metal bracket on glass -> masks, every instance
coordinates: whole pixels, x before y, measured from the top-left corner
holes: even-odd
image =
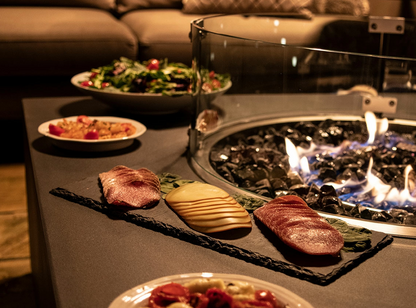
[[[391,97],[386,97],[376,96],[378,97],[370,96],[363,96],[362,99],[362,107],[363,111],[371,111],[375,113],[383,113],[394,114],[396,113],[397,105],[397,98]]]
[[[368,29],[370,33],[379,33],[398,34],[402,34],[404,33],[405,25],[405,18],[401,17],[397,17],[375,16],[370,16],[369,19],[369,27]]]

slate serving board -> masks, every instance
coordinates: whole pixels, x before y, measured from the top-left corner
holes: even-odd
[[[361,252],[349,252],[341,251],[340,257],[324,256],[309,256],[292,249],[283,243],[268,229],[251,214],[253,225],[252,229],[233,230],[215,234],[202,234],[188,227],[162,199],[157,205],[149,209],[126,209],[107,204],[103,196],[101,186],[98,177],[92,177],[70,184],[65,188],[55,188],[49,192],[56,196],[103,213],[113,219],[119,219],[189,242],[260,266],[320,285],[328,285],[369,258],[370,258],[393,241],[393,237],[380,232],[373,231],[371,242],[371,247]]]

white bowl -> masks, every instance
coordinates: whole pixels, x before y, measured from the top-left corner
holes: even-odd
[[[41,124],[38,128],[38,132],[50,139],[53,144],[61,148],[69,150],[90,152],[109,151],[121,149],[130,146],[136,138],[142,135],[146,131],[146,127],[142,124],[134,120],[116,117],[111,117],[89,116],[91,119],[95,120],[117,123],[117,122],[130,123],[136,127],[136,133],[127,137],[98,140],[63,138],[49,133],[49,124],[56,124],[64,119],[54,119]],[[77,116],[64,118],[70,121],[77,121]]]
[[[137,114],[167,114],[176,112],[192,105],[192,97],[190,93],[189,95],[173,96],[173,97],[160,94],[143,93],[113,92],[81,86],[80,82],[88,80],[91,72],[83,72],[72,77],[71,82],[72,84],[85,94],[94,98],[114,108]],[[231,86],[231,81],[223,88],[203,95],[212,100],[226,92]]]
[[[278,300],[286,304],[288,308],[292,307],[303,308],[313,308],[309,303],[297,295],[286,289],[280,286],[247,276],[232,274],[208,273],[190,273],[163,277],[137,286],[121,294],[110,304],[109,308],[122,308],[143,307],[147,307],[148,299],[153,289],[158,286],[173,282],[181,284],[200,278],[209,278],[222,279],[226,284],[233,281],[242,281],[252,284],[256,290],[266,289],[272,292]]]

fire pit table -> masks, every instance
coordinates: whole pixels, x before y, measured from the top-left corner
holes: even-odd
[[[239,192],[267,201],[288,194],[299,195],[323,216],[340,218],[352,224],[395,235],[416,238],[416,195],[415,186],[416,124],[415,93],[416,45],[414,37],[415,22],[403,19],[363,18],[338,18],[317,16],[310,19],[290,16],[286,18],[260,15],[212,17],[194,21],[192,25],[192,35],[196,69],[230,74],[232,85],[225,96],[209,101],[199,94],[205,80],[201,79],[195,83],[194,99],[195,113],[190,134],[191,161],[197,173],[207,181],[229,185]],[[299,24],[304,24],[299,32]]]
[[[74,185],[83,191],[89,187],[98,188],[98,174],[120,164],[137,168],[146,167],[158,174],[164,172],[176,173],[187,179],[200,180],[189,166],[185,154],[188,141],[188,117],[186,113],[179,113],[172,117],[135,116],[134,119],[145,124],[148,130],[127,149],[110,152],[88,153],[67,151],[56,147],[36,130],[40,124],[51,119],[81,114],[96,116],[126,116],[89,97],[26,98],[23,103],[27,136],[27,157],[26,161],[32,270],[40,307],[108,307],[113,300],[127,290],[139,284],[165,276],[194,272],[211,272],[235,274],[242,274],[282,286],[308,301],[314,307],[411,307],[414,301],[412,292],[416,279],[412,270],[416,253],[416,244],[414,240],[396,237],[392,243],[333,282],[325,286],[319,285],[204,247],[174,237],[145,226],[139,226],[53,195],[49,192],[57,187],[72,189]],[[96,186],[85,186],[87,179]],[[145,210],[141,215],[150,215]],[[162,200],[158,206],[164,205]]]
[[[229,158],[216,151],[239,134],[253,145],[269,134],[245,134],[253,129],[272,126],[278,138],[285,123],[318,122],[328,119],[362,122],[369,105],[384,105],[371,110],[380,128],[374,132],[375,141],[371,141],[369,132],[351,141],[376,145],[387,117],[394,128],[396,118],[402,123],[415,120],[412,102],[413,93],[409,90],[379,95],[381,89],[391,89],[394,81],[403,77],[402,68],[395,65],[393,77],[390,63],[382,78],[371,70],[378,70],[381,58],[351,53],[343,56],[329,51],[323,52],[333,60],[330,65],[317,49],[289,47],[289,36],[280,37],[278,44],[264,40],[244,39],[232,33],[224,35],[220,32],[231,25],[237,30],[240,22],[256,22],[250,33],[241,27],[241,33],[273,34],[275,28],[292,20],[272,17],[228,16],[221,22],[211,19],[218,26],[214,32],[206,32],[210,20],[196,21],[192,30],[196,75],[203,69],[230,74],[232,87],[221,97],[211,101],[199,96],[198,89],[203,85],[202,80],[195,79],[194,109],[182,111],[172,115],[151,116],[126,114],[89,97],[37,98],[23,100],[27,136],[26,149],[27,185],[32,267],[40,307],[109,307],[114,300],[131,288],[165,276],[189,273],[214,273],[241,274],[282,286],[306,300],[314,307],[411,307],[413,302],[412,292],[416,279],[412,269],[415,257],[416,244],[410,235],[387,230],[374,231],[369,248],[359,252],[342,252],[335,258],[309,258],[289,250],[275,239],[271,240],[256,222],[248,232],[208,236],[191,229],[162,200],[153,208],[126,211],[107,206],[101,190],[99,174],[119,165],[135,168],[147,168],[158,175],[166,173],[180,175],[183,179],[213,183],[232,194],[235,190],[266,201],[269,197],[234,184],[213,168]],[[112,116],[133,119],[145,125],[148,129],[127,148],[104,152],[71,151],[57,147],[38,131],[38,126],[50,120],[77,115]],[[280,171],[296,175],[309,186],[304,166],[299,163],[292,166],[294,156],[288,154],[286,143],[276,143],[276,147],[286,159]],[[333,27],[326,28],[327,23],[336,21],[339,17],[316,17],[317,36],[310,32],[300,37],[320,41],[320,33],[331,36]],[[286,25],[286,30],[305,26],[311,21],[303,17]],[[262,20],[271,27],[272,31],[258,31]],[[350,90],[356,83],[357,79],[368,88]],[[308,161],[311,175],[314,171],[314,161]],[[398,226],[394,224],[376,222],[375,225]],[[319,68],[319,74],[310,74],[312,68]],[[359,74],[351,74],[351,64]],[[292,138],[294,145],[304,147]],[[373,222],[357,218],[358,222]],[[335,69],[334,63],[344,67]],[[284,182],[286,177],[275,177]]]

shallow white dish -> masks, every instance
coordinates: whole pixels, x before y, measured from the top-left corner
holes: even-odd
[[[146,127],[139,122],[130,119],[114,117],[89,116],[91,119],[109,122],[118,123],[116,122],[130,123],[136,127],[136,133],[128,137],[98,140],[74,139],[60,137],[49,133],[49,124],[51,123],[55,125],[63,119],[54,119],[41,124],[38,128],[38,132],[50,139],[53,144],[61,148],[70,150],[90,152],[101,151],[109,151],[121,149],[130,146],[134,141],[138,137],[145,133]],[[77,115],[72,117],[65,117],[69,121],[77,121]]]
[[[143,307],[147,306],[148,299],[153,289],[161,285],[171,282],[175,282],[181,284],[191,281],[198,278],[211,278],[222,279],[226,284],[232,281],[242,281],[252,284],[256,290],[266,289],[272,292],[276,298],[287,305],[287,308],[313,308],[309,303],[297,295],[286,289],[280,286],[247,276],[230,274],[210,273],[190,273],[163,277],[137,286],[121,294],[110,304],[109,308],[120,308]]]
[[[96,89],[81,86],[80,82],[88,80],[91,72],[82,72],[72,77],[71,83],[82,92],[112,107],[128,112],[139,114],[167,114],[176,112],[184,108],[192,106],[192,95],[188,95],[176,96],[172,97],[159,94],[138,93],[118,92],[112,92]],[[212,100],[226,92],[231,86],[231,80],[224,88],[204,95],[207,99]]]

